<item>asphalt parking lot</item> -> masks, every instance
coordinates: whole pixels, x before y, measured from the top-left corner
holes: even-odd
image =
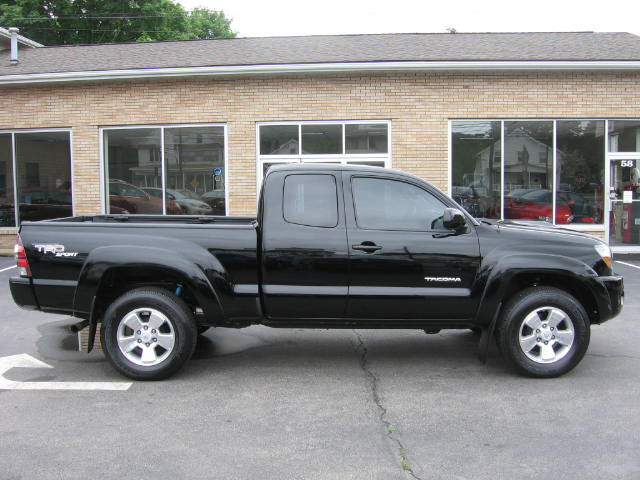
[[[174,377],[164,382],[133,383],[127,390],[14,390],[6,386],[38,382],[51,386],[63,382],[125,382],[97,351],[89,355],[77,351],[77,338],[65,328],[73,319],[17,309],[10,297],[7,280],[16,273],[12,259],[0,256],[0,364],[5,361],[0,392],[0,479],[172,478],[199,479],[557,479],[640,479],[640,318],[640,261],[618,256],[615,270],[625,276],[626,305],[621,316],[592,330],[591,347],[581,364],[568,375],[551,381],[522,378],[508,370],[493,347],[486,366],[476,359],[477,337],[468,331],[446,331],[434,336],[415,331],[352,331],[274,330],[259,326],[241,330],[215,329],[201,337],[194,359]],[[6,368],[6,357],[26,353],[54,368]]]

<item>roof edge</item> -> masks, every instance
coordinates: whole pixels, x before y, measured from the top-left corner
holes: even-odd
[[[5,85],[110,80],[204,76],[263,75],[309,73],[407,72],[415,72],[516,71],[640,71],[640,60],[620,61],[602,61],[405,61],[281,64],[244,65],[164,68],[61,72],[49,73],[0,75],[0,85]]]

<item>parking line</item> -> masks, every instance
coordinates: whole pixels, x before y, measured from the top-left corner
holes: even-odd
[[[0,273],[14,268],[17,268],[17,265],[12,265],[14,266],[7,267],[3,269],[0,269]]]
[[[638,269],[640,269],[640,266],[624,262],[617,260],[616,259],[616,263],[618,263],[631,267]]]

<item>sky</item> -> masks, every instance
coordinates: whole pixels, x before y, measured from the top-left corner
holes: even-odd
[[[628,32],[640,35],[640,0],[610,0],[605,2],[590,0],[532,0],[528,1],[480,0],[425,0],[419,1],[399,0],[178,0],[185,8],[204,7],[214,10],[221,10],[232,19],[232,28],[242,37],[338,34],[444,32],[453,27],[460,33],[469,32],[595,31],[600,32]]]

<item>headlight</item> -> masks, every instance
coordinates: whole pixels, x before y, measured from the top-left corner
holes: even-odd
[[[612,263],[612,253],[610,248],[607,244],[603,243],[599,243],[595,245],[594,246],[594,247],[597,252],[608,266],[611,267]]]

